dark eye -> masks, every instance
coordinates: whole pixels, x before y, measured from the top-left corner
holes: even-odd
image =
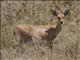
[[[58,16],[58,20],[61,20],[60,16],[59,18]]]

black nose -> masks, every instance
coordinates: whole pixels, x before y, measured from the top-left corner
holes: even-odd
[[[62,20],[60,23],[63,24]]]

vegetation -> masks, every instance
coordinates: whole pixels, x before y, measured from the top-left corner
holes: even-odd
[[[38,49],[35,48],[35,44],[33,45],[31,44],[27,44],[29,45],[23,43],[21,44],[21,48],[17,46],[16,48],[15,46],[18,42],[18,37],[14,35],[13,34],[14,29],[17,24],[38,24],[42,25],[51,24],[55,24],[57,23],[57,19],[53,17],[52,19],[52,15],[50,11],[50,8],[57,8],[58,10],[68,8],[70,9],[70,16],[66,17],[64,21],[62,30],[55,40],[53,42],[52,59],[57,60],[80,60],[80,1],[1,1],[1,59],[4,60],[20,60],[18,59],[23,60],[48,60],[49,53],[49,49],[44,46],[43,47],[44,42],[41,46],[37,46],[40,48]],[[52,20],[53,18],[53,22]]]

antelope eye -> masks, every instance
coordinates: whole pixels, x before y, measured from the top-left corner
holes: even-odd
[[[58,20],[61,20],[60,16],[59,18],[58,16]]]

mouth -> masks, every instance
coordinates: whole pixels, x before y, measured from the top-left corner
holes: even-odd
[[[62,20],[60,23],[63,24]]]

